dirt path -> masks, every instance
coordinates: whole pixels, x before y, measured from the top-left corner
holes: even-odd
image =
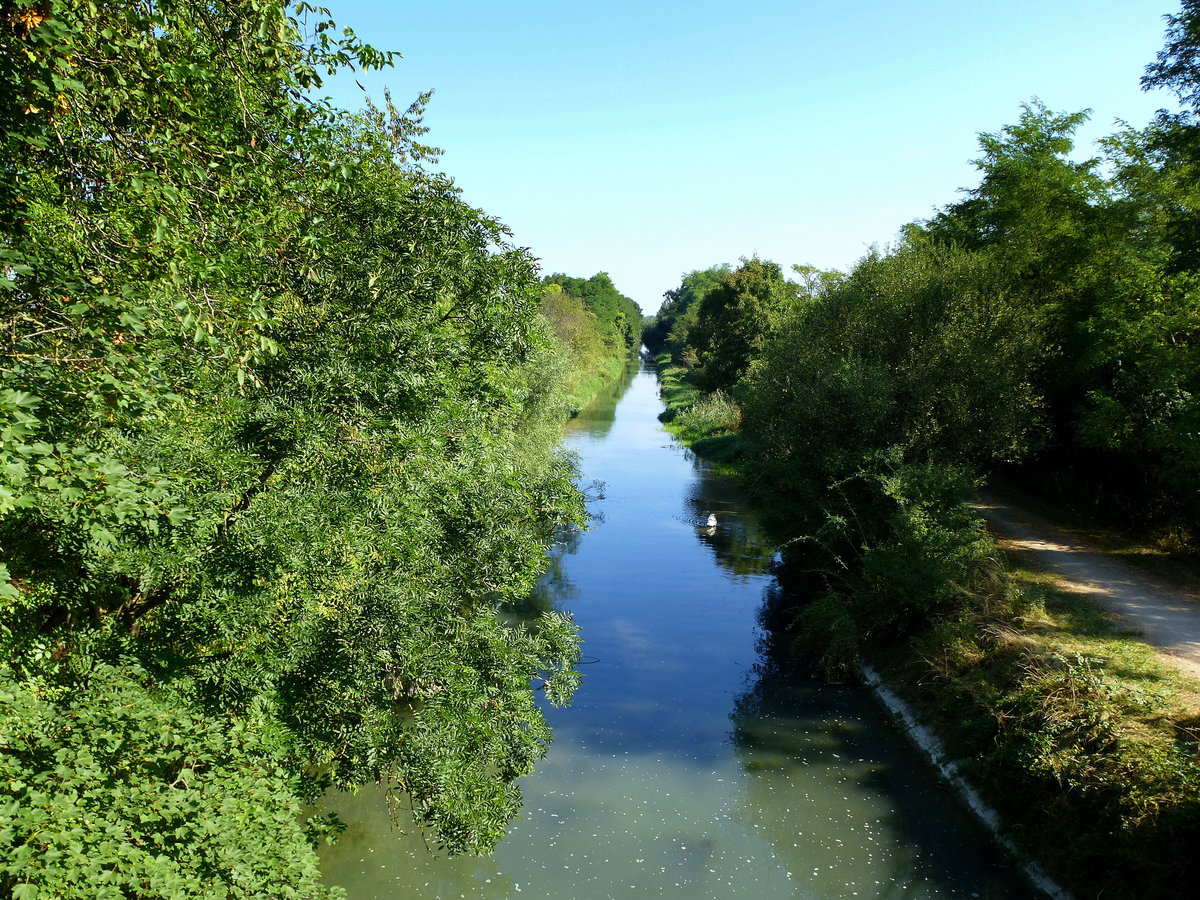
[[[1036,567],[1058,576],[1063,589],[1087,595],[1118,618],[1122,625],[1141,633],[1146,642],[1160,649],[1164,658],[1195,677],[1200,677],[1200,604],[1191,590],[1157,581],[1125,564],[1078,534],[1061,528],[988,492],[983,492],[975,505],[1005,548],[1027,552]]]

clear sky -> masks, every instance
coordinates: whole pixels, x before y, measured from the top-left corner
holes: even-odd
[[[1092,108],[1092,121],[1081,134],[1082,155],[1120,119],[1139,127],[1174,99],[1164,92],[1142,93],[1138,79],[1163,44],[1164,14],[1178,12],[1179,0],[807,0],[653,0],[580,3],[573,0],[442,0],[429,4],[358,0],[325,0],[335,20],[375,46],[404,54],[394,68],[357,76],[376,99],[387,84],[402,108],[422,90],[434,89],[427,141],[446,150],[441,164],[472,204],[503,220],[542,262],[543,270],[586,277],[603,270],[649,314],[687,271],[755,254],[780,263],[847,269],[871,246],[891,243],[901,226],[957,199],[957,189],[976,184],[977,135],[1017,121],[1021,104],[1036,96],[1057,113]],[[359,108],[363,94],[350,78],[340,78],[325,90],[341,107]]]

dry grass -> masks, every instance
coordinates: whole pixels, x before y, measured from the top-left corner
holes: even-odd
[[[1100,660],[1106,675],[1130,689],[1154,693],[1155,699],[1145,719],[1158,722],[1160,727],[1173,728],[1174,723],[1200,718],[1200,681],[1183,673],[1154,648],[1138,639],[1137,633],[1125,629],[1108,614],[1084,597],[1061,587],[1058,577],[1018,567],[1010,554],[1011,577],[1040,613],[1023,618],[1021,638],[1043,655],[1078,656]]]

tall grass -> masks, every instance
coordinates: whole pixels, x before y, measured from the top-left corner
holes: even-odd
[[[689,407],[677,414],[671,423],[672,429],[686,440],[691,441],[723,434],[733,434],[739,432],[741,421],[741,409],[728,394],[722,391],[703,396]]]

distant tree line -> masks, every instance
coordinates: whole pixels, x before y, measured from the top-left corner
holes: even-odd
[[[756,259],[687,274],[645,330],[646,345],[688,369],[690,381],[703,390],[730,392],[744,408],[746,455],[758,479],[811,494],[852,474],[884,448],[910,463],[948,465],[972,471],[1003,468],[1101,512],[1192,540],[1200,533],[1200,207],[1197,38],[1199,15],[1189,2],[1171,25],[1167,46],[1142,81],[1147,88],[1171,88],[1185,104],[1181,114],[1162,113],[1144,129],[1127,128],[1100,142],[1100,155],[1077,162],[1072,136],[1088,113],[1055,114],[1036,100],[1025,105],[1018,123],[981,137],[980,184],[930,219],[908,225],[894,248],[872,252],[847,274],[798,268],[799,279],[789,281],[777,265]]]
[[[543,278],[542,311],[562,347],[566,349],[564,385],[575,412],[595,395],[601,385],[612,382],[641,345],[642,312],[634,301],[618,292],[607,273],[598,273],[587,280],[557,273]]]
[[[1194,55],[1200,19],[1189,4],[1173,23],[1167,48],[1145,77],[1145,86],[1174,88],[1187,108],[1101,141],[1102,156],[1076,161],[1072,136],[1087,114],[1055,114],[1036,101],[1025,105],[1018,123],[981,137],[980,184],[929,220],[910,224],[894,248],[872,252],[846,274],[799,267],[790,281],[777,265],[756,259],[690,273],[666,299],[643,336],[650,350],[665,354],[705,396],[677,415],[683,421],[707,421],[714,431],[738,425],[746,475],[779,502],[812,513],[808,522],[789,513],[802,533],[819,534],[846,572],[872,573],[901,526],[886,511],[903,507],[937,522],[949,516],[982,472],[1003,471],[1186,545],[1200,535],[1200,217],[1200,122],[1192,105],[1197,78],[1176,60]],[[879,598],[859,613],[838,599],[826,612],[841,623],[835,630],[850,650],[867,634],[880,634],[876,614],[895,626],[941,601],[929,584],[954,583],[958,537],[917,529],[924,540],[948,542],[918,553],[897,552],[893,603]],[[919,572],[901,559],[927,559],[935,571]],[[738,409],[715,418],[704,412],[728,407],[731,397]]]
[[[617,290],[608,274],[601,272],[587,279],[556,273],[545,277],[542,282],[549,288],[558,287],[564,295],[578,299],[595,319],[605,342],[612,351],[621,352],[640,347],[643,319],[642,312],[637,303]]]

